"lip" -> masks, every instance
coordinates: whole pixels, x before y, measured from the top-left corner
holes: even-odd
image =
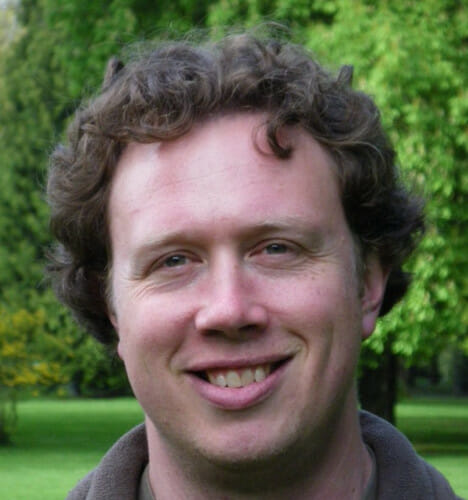
[[[184,369],[187,372],[198,372],[222,369],[238,369],[249,368],[261,365],[272,364],[287,362],[296,354],[297,350],[290,349],[281,354],[273,355],[267,355],[252,357],[234,358],[236,359],[228,358],[223,358],[216,361],[201,361],[194,363]]]
[[[187,372],[187,376],[191,383],[195,391],[200,397],[216,407],[225,410],[237,411],[246,409],[258,404],[267,398],[278,386],[289,363],[292,358],[286,358],[283,362],[262,381],[253,383],[243,387],[236,388],[220,387],[209,383],[192,372]],[[229,365],[225,364],[216,364],[216,368],[221,368],[234,367],[238,368],[254,366],[252,363],[239,363],[233,364],[232,361]],[[256,365],[263,363],[255,363]]]

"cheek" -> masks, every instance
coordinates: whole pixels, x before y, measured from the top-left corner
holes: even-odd
[[[357,287],[352,280],[343,279],[330,273],[319,278],[307,280],[298,280],[291,286],[276,290],[276,293],[272,294],[273,300],[270,300],[271,309],[281,315],[287,315],[305,324],[312,321],[325,324],[349,322],[350,326],[360,317],[360,304]]]
[[[357,289],[354,282],[350,283],[329,276],[329,280],[322,280],[320,286],[316,283],[305,286],[297,286],[292,293],[278,296],[275,304],[276,310],[275,314],[281,324],[301,340],[307,347],[308,356],[314,359],[314,365],[320,365],[324,369],[328,365],[327,370],[341,370],[342,362],[349,357],[354,359],[359,351],[361,339],[361,320],[360,303]]]
[[[119,355],[124,359],[137,356],[144,359],[151,356],[152,360],[168,358],[172,352],[174,352],[183,341],[188,327],[188,313],[182,310],[178,301],[157,301],[147,298],[148,299],[131,302],[119,312]]]

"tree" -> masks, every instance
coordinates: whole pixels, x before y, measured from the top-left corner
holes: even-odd
[[[106,361],[105,350],[87,340],[86,334],[74,324],[70,317],[56,301],[43,277],[44,251],[51,243],[47,226],[48,210],[43,198],[43,188],[48,152],[64,132],[69,117],[82,97],[99,87],[106,61],[127,43],[139,39],[142,31],[161,32],[168,29],[172,18],[180,28],[186,28],[194,21],[204,16],[206,2],[199,2],[195,5],[166,1],[152,3],[128,0],[81,2],[74,0],[24,0],[20,2],[12,1],[1,5],[4,18],[10,22],[0,25],[0,163],[0,264],[0,302],[11,316],[24,310],[33,315],[39,312],[43,315],[43,330],[56,338],[56,352],[46,354],[60,361],[76,390],[87,393],[104,392],[107,387],[114,391],[129,391],[123,376],[123,369],[114,361]]]
[[[467,101],[466,12],[459,1],[434,1],[414,4],[410,2],[384,2],[374,5],[342,1],[333,24],[333,32],[322,38],[321,50],[332,60],[351,61],[355,64],[358,86],[373,94],[382,111],[384,121],[397,147],[404,177],[419,190],[427,201],[428,230],[418,252],[408,267],[415,275],[414,283],[408,295],[381,324],[365,349],[370,380],[376,380],[374,370],[382,360],[371,353],[377,353],[385,358],[383,365],[395,365],[391,360],[394,355],[409,363],[425,362],[446,345],[462,341],[467,336],[467,259],[465,250],[467,239],[467,217],[464,205],[468,186],[468,178],[465,165],[467,148],[466,126],[468,112]],[[395,385],[391,378],[381,379],[380,394],[388,393],[389,384]],[[347,21],[350,11],[354,12],[351,28]]]
[[[20,388],[55,385],[65,382],[66,378],[59,362],[52,360],[56,357],[57,349],[57,340],[51,335],[44,331],[45,316],[42,311],[31,313],[23,309],[11,314],[4,310],[0,310],[0,377],[0,444],[8,444],[16,422],[16,391]],[[47,353],[53,354],[47,357]]]
[[[2,187],[0,194],[0,300],[8,326],[3,333],[0,365],[3,370],[0,386],[4,387],[2,405],[3,426],[8,433],[13,414],[14,394],[23,385],[65,383],[80,366],[74,367],[77,349],[83,345],[84,334],[58,304],[43,278],[44,252],[50,241],[47,225],[47,207],[43,198],[43,184],[47,161],[47,153],[64,129],[68,116],[81,96],[83,89],[98,85],[103,67],[108,56],[117,51],[134,25],[132,13],[123,1],[86,3],[69,1],[25,0],[8,11],[18,27],[14,34],[1,46],[0,71],[0,180]],[[25,335],[31,341],[32,331],[9,331],[19,315],[38,319],[34,329],[35,344],[23,343]],[[52,362],[61,380],[38,375],[41,367],[50,367]],[[98,352],[98,347],[92,346],[90,353]],[[39,359],[48,360],[44,366]]]

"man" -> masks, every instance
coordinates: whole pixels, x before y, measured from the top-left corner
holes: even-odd
[[[78,112],[69,132],[68,145],[58,147],[52,157],[48,189],[51,208],[51,228],[59,243],[50,270],[59,297],[100,341],[117,347],[135,394],[145,413],[145,423],[118,441],[95,470],[71,492],[69,498],[112,499],[445,499],[456,498],[444,478],[415,454],[409,443],[392,427],[369,413],[358,413],[355,376],[361,341],[372,334],[378,316],[388,311],[405,292],[409,279],[400,269],[423,227],[420,206],[399,183],[392,149],[381,129],[378,111],[369,97],[350,88],[351,71],[347,66],[334,78],[297,46],[238,34],[213,45],[198,46],[171,42],[137,57],[126,64],[112,60],[101,93]]]

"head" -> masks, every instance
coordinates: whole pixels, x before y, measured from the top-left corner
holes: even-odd
[[[402,269],[402,264],[414,248],[417,235],[423,230],[420,202],[409,195],[399,180],[394,151],[382,129],[378,109],[370,97],[351,88],[352,70],[346,66],[336,75],[327,72],[303,49],[290,43],[271,39],[264,40],[248,35],[234,35],[215,43],[197,45],[186,42],[165,43],[132,57],[125,63],[115,59],[110,61],[101,91],[78,110],[68,132],[68,144],[58,146],[52,155],[48,186],[48,193],[51,209],[51,229],[58,242],[48,268],[58,297],[73,311],[76,318],[101,342],[112,345],[117,339],[110,317],[109,275],[113,265],[109,231],[108,203],[117,163],[129,143],[173,142],[207,120],[235,113],[261,112],[265,118],[266,138],[273,154],[280,158],[289,158],[293,152],[291,143],[279,139],[284,127],[298,126],[315,139],[332,158],[345,217],[355,243],[356,252],[362,273],[368,255],[375,255],[389,276],[380,314],[386,314],[405,293],[410,279]]]

